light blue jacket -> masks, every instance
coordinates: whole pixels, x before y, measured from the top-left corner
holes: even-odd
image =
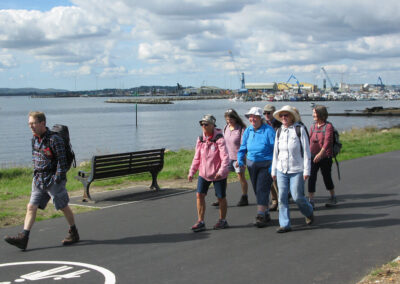
[[[275,131],[272,127],[267,124],[263,124],[259,129],[255,130],[253,126],[249,126],[244,132],[242,139],[242,143],[239,149],[238,154],[238,160],[239,166],[245,166],[245,157],[247,153],[247,159],[248,159],[254,162],[265,161],[271,161],[273,157],[274,144],[275,138]]]

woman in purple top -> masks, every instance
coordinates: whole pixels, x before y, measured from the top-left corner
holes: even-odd
[[[237,154],[241,144],[242,140],[242,136],[246,126],[238,114],[234,109],[228,109],[224,114],[225,119],[227,124],[225,126],[223,132],[224,137],[229,157],[229,171],[236,172],[241,185],[242,193],[241,198],[237,204],[237,206],[248,206],[248,186],[245,175],[245,168],[241,168],[236,165],[237,158]],[[218,206],[219,204],[217,200],[216,202],[212,203],[213,206]]]
[[[311,171],[308,186],[308,192],[309,200],[313,207],[315,207],[313,198],[316,190],[316,182],[319,169],[321,169],[324,183],[326,188],[330,194],[330,199],[325,205],[328,207],[336,205],[337,201],[331,174],[333,150],[332,148],[333,144],[333,127],[331,123],[327,122],[328,114],[326,107],[322,105],[316,105],[313,110],[313,115],[314,123],[310,129],[310,141],[311,163]]]

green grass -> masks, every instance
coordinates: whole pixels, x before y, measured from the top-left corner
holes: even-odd
[[[341,153],[337,157],[339,161],[343,161],[382,153],[391,151],[400,150],[400,128],[395,128],[388,130],[380,130],[375,127],[368,127],[363,129],[353,129],[340,134],[340,138],[343,145]]]

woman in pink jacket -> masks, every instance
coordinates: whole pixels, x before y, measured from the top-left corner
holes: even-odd
[[[198,221],[192,227],[192,231],[197,232],[206,230],[204,219],[206,205],[205,200],[210,184],[213,183],[219,204],[219,221],[214,225],[214,229],[223,229],[229,227],[226,220],[227,206],[226,193],[229,158],[221,129],[216,128],[216,120],[213,115],[207,114],[199,122],[203,131],[202,135],[197,140],[195,153],[188,176],[189,183],[191,182],[195,173],[199,170],[197,190],[197,205]]]

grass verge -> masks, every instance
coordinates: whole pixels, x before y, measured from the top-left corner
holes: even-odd
[[[384,284],[389,284],[400,283],[400,257],[397,258],[397,259],[386,264],[370,272],[370,274],[365,277],[359,282],[356,284],[373,284],[377,283]]]

